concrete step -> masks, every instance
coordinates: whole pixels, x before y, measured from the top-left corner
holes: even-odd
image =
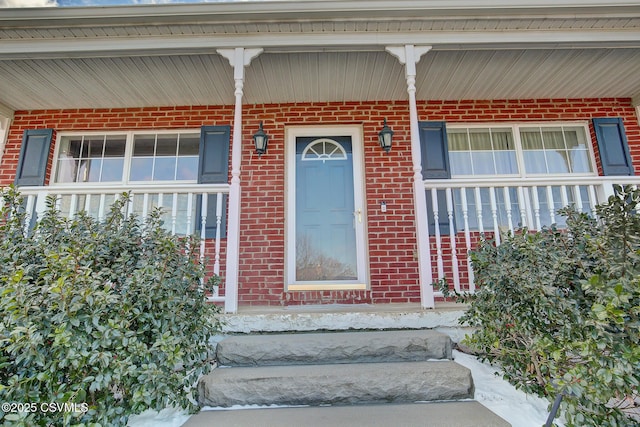
[[[451,359],[451,340],[449,336],[432,330],[404,330],[398,331],[350,332],[314,333],[230,336],[217,343],[217,363],[226,366],[264,366],[314,364],[422,361],[433,359]]]
[[[182,427],[235,426],[250,426],[273,427],[291,426],[304,427],[381,427],[396,426],[447,427],[508,427],[510,424],[474,400],[463,402],[450,402],[348,406],[257,409],[202,411],[191,417]]]
[[[228,407],[235,405],[339,405],[397,403],[444,400],[471,399],[474,391],[471,373],[468,369],[451,361],[429,361],[421,362],[366,363],[350,364],[277,366],[217,368],[199,382],[199,402],[201,406]]]

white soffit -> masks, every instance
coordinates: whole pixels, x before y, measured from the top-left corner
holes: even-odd
[[[516,50],[428,52],[417,65],[417,98],[422,99],[494,99],[549,98],[626,97],[640,96],[640,49],[574,49],[570,50]]]
[[[215,51],[220,48],[257,47],[265,50],[246,70],[244,103],[381,100],[407,100],[404,70],[384,49],[388,45],[423,44],[433,47],[418,63],[417,99],[454,99],[622,97],[640,99],[640,5],[637,1],[613,0],[604,5],[601,0],[368,0],[290,1],[271,1],[80,8],[2,9],[0,24],[0,101],[9,109],[132,107],[161,105],[233,105],[233,70]]]
[[[106,108],[174,105],[233,105],[233,73],[226,60],[216,54],[161,57],[55,59],[0,61],[0,102],[14,110],[53,108]],[[501,99],[534,98],[640,97],[640,51],[633,49],[573,50],[453,51],[428,52],[417,65],[417,99]],[[256,58],[246,70],[244,103],[316,102],[345,101],[407,100],[403,67],[390,55],[384,52],[313,52],[309,53],[264,53]]]

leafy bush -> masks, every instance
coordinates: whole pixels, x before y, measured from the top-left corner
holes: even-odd
[[[35,404],[27,412],[1,414],[6,425],[124,425],[129,415],[150,408],[158,410],[170,406],[194,409],[194,385],[198,378],[209,369],[208,341],[219,328],[216,306],[206,303],[200,284],[204,271],[195,254],[189,249],[198,247],[192,238],[172,236],[161,228],[160,213],[155,211],[144,224],[122,215],[127,199],[126,195],[113,205],[105,221],[101,223],[82,213],[72,220],[61,218],[53,199],[47,199],[47,211],[32,231],[25,230],[25,216],[20,198],[13,189],[4,189],[0,217],[0,401]],[[48,403],[78,403],[76,412],[43,411],[41,404]]]
[[[465,340],[486,359],[499,362],[508,380],[524,390],[553,398],[560,392],[565,395],[561,408],[569,425],[582,426],[618,426],[637,425],[638,421],[623,412],[620,405],[626,398],[637,395],[640,381],[640,218],[636,211],[640,206],[640,190],[618,187],[608,203],[596,207],[598,221],[568,208],[560,212],[568,218],[566,231],[550,227],[534,234],[523,230],[503,238],[502,244],[497,246],[491,241],[483,241],[471,255],[476,279],[480,289],[475,295],[457,295],[471,304],[460,322],[479,328]]]

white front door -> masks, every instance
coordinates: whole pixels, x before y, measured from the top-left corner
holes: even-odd
[[[354,289],[366,289],[368,281],[365,231],[361,128],[356,126],[338,126],[334,127],[294,127],[287,129],[287,272],[286,277],[288,290]]]

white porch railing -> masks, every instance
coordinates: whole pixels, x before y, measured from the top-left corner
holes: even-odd
[[[20,187],[20,191],[26,202],[27,224],[31,223],[31,215],[35,213],[39,219],[46,208],[46,197],[54,194],[57,199],[57,207],[64,216],[71,217],[82,210],[99,220],[104,220],[112,203],[121,197],[124,192],[130,192],[130,199],[126,205],[127,215],[134,214],[143,220],[157,207],[162,208],[165,228],[173,234],[197,234],[201,237],[199,252],[200,259],[203,263],[207,254],[213,261],[213,273],[220,276],[222,222],[226,209],[224,195],[229,193],[229,184],[156,184],[152,185],[108,186],[66,186]],[[225,296],[232,292],[237,293],[237,289],[230,289],[227,283],[224,296],[219,295],[218,285],[208,291],[212,294],[208,299],[212,302],[226,302]],[[210,208],[215,203],[215,216],[209,215]],[[214,231],[207,237],[207,229]]]
[[[451,280],[456,291],[465,290],[471,292],[475,290],[473,270],[468,255],[482,233],[490,234],[500,244],[500,232],[526,227],[530,230],[537,230],[554,223],[561,227],[565,225],[565,219],[557,214],[558,209],[570,205],[575,206],[577,210],[595,215],[595,206],[607,200],[609,196],[614,194],[613,184],[640,186],[640,177],[615,177],[516,178],[424,180],[428,207],[427,216],[432,258],[437,273],[434,278]],[[434,296],[442,296],[441,292],[434,292]]]

